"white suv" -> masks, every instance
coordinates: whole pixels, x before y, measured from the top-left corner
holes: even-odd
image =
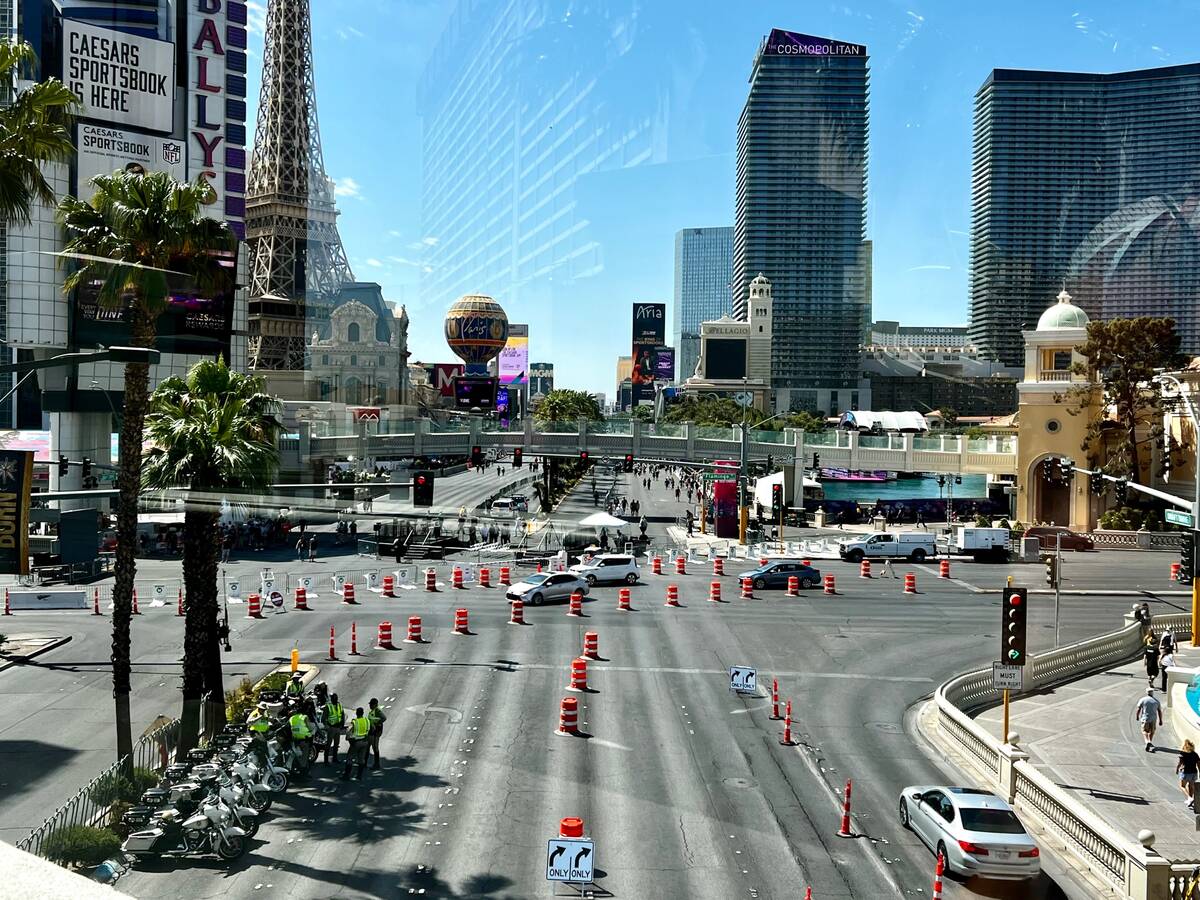
[[[622,582],[632,585],[638,581],[639,573],[637,563],[633,556],[626,554],[604,554],[593,557],[590,562],[578,564],[571,567],[569,571],[586,580],[590,586],[600,582]]]

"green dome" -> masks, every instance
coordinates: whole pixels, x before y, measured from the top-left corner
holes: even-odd
[[[1086,328],[1090,319],[1084,310],[1072,304],[1070,296],[1064,289],[1057,297],[1057,303],[1044,311],[1039,320],[1036,331],[1049,331],[1069,329]]]

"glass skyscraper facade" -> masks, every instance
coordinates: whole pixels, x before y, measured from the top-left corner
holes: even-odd
[[[847,410],[859,381],[859,347],[870,318],[870,245],[865,240],[869,76],[867,47],[775,29],[762,43],[753,62],[749,94],[738,123],[733,289],[734,316],[745,319],[750,283],[760,272],[772,281],[774,296],[772,380],[776,409]]]
[[[714,320],[732,312],[731,287],[733,260],[733,226],[708,228],[687,228],[676,233],[675,244],[673,328],[673,343],[676,349],[676,377],[680,382],[693,375],[699,356],[701,322]]]
[[[1167,316],[1175,319],[1186,350],[1200,351],[1200,231],[1200,64],[1108,74],[994,70],[975,95],[970,284],[970,338],[986,355],[1016,366],[1023,360],[1022,328],[1030,329],[1063,286],[1093,318]]]

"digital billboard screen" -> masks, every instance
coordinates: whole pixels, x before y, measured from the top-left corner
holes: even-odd
[[[515,335],[510,332],[506,345],[499,355],[497,368],[500,384],[528,384],[529,356],[529,340],[528,335]]]
[[[454,389],[456,406],[463,409],[478,408],[482,410],[491,410],[495,408],[497,389],[497,379],[489,377],[463,376],[454,379]]]
[[[736,380],[746,376],[746,340],[739,338],[724,338],[720,339],[705,339],[705,378],[709,380]]]
[[[663,346],[656,348],[655,371],[655,380],[664,383],[669,383],[675,381],[675,348]]]
[[[223,285],[212,291],[202,293],[197,291],[188,277],[168,275],[168,296],[165,311],[158,317],[156,348],[163,352],[187,353],[208,355],[225,354],[228,359],[236,282],[236,254],[230,253],[223,268]],[[75,292],[71,306],[71,325],[73,340],[80,346],[109,346],[127,344],[131,339],[129,323],[130,311],[128,304],[110,307],[99,302],[101,281],[97,279],[81,285]]]
[[[631,378],[633,395],[632,400],[634,406],[654,399],[659,350],[664,347],[666,335],[666,305],[662,303],[633,303],[632,352],[633,366]],[[673,370],[673,357],[671,363]]]

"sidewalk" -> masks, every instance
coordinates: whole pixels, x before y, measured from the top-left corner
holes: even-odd
[[[1148,685],[1143,665],[1139,662],[1012,701],[1010,708],[1010,730],[1020,733],[1020,747],[1029,754],[1031,763],[1131,840],[1144,828],[1156,833],[1155,850],[1171,859],[1192,859],[1200,856],[1199,819],[1187,809],[1174,772],[1180,741],[1171,730],[1164,697],[1158,690],[1159,678],[1155,679],[1155,695],[1164,706],[1164,724],[1155,735],[1156,752],[1148,753],[1133,711]],[[1002,708],[996,707],[979,716],[977,721],[995,735],[1001,730]],[[1175,659],[1183,666],[1200,665],[1200,650],[1182,643]]]

